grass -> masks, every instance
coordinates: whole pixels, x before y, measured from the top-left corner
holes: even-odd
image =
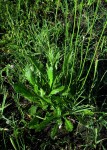
[[[106,19],[107,15],[106,10],[107,6],[106,1],[97,0],[85,1],[84,0],[80,1],[75,0],[69,1],[62,1],[58,0],[54,1],[46,1],[42,2],[39,0],[35,2],[27,0],[25,1],[2,1],[0,2],[1,12],[0,17],[2,22],[0,26],[1,38],[0,44],[1,64],[0,80],[1,84],[0,94],[2,101],[0,107],[0,123],[1,121],[0,129],[1,135],[0,139],[1,149],[29,150],[32,149],[63,149],[61,150],[70,149],[68,150],[77,149],[101,149],[105,150],[107,146],[106,143],[107,138],[105,134],[107,124],[106,117],[107,112],[106,107],[107,106],[106,99],[106,50],[107,46],[106,41],[107,41],[106,36],[107,23]]]

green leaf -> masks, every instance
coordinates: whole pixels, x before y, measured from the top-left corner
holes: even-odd
[[[65,90],[64,91],[62,94],[62,96],[68,96],[71,89],[72,88],[69,88]],[[72,93],[73,93],[73,92],[72,91]],[[72,95],[72,94],[71,93],[71,95]]]
[[[65,119],[65,126],[66,130],[70,132],[73,131],[73,125],[71,121],[67,119]]]
[[[55,139],[55,137],[58,131],[58,125],[57,124],[55,125],[54,126],[51,130],[51,134],[50,135],[52,139]]]
[[[42,63],[41,62],[37,62],[37,60],[32,57],[30,57],[31,61],[35,67],[36,68],[37,68],[40,73],[40,74],[45,81],[46,81],[45,75],[44,72],[44,67]]]
[[[43,97],[45,96],[45,92],[41,87],[40,89],[40,96]]]
[[[34,91],[37,95],[39,92],[38,85],[36,83],[34,86]]]
[[[49,82],[50,88],[52,86],[53,80],[53,67],[49,67],[47,64],[47,73]]]
[[[63,123],[61,118],[57,120],[58,128],[61,129],[62,127],[62,125]]]
[[[30,67],[30,66],[27,65],[25,69],[25,76],[26,78],[29,82],[30,83],[33,85],[35,85],[35,80],[34,75]]]
[[[90,6],[96,1],[94,0],[88,0],[88,4],[86,4]]]
[[[89,115],[90,116],[94,115],[94,112],[90,111],[92,110],[86,109],[83,111],[84,116],[85,115]]]
[[[53,121],[54,117],[55,116],[50,116],[52,117],[48,117],[46,118],[41,122],[40,123],[36,122],[37,118],[33,119],[29,124],[29,128],[31,129],[35,129],[36,131],[40,131],[46,128],[47,126],[48,125]]]
[[[39,121],[40,119],[36,117],[34,117],[30,122],[28,125],[29,128],[31,129],[35,129],[35,126],[39,124]]]
[[[32,116],[34,116],[36,114],[37,106],[32,105],[29,110],[29,114]]]
[[[30,101],[37,102],[35,99],[35,94],[33,93],[29,90],[22,84],[20,83],[16,83],[18,84],[14,84],[14,88],[16,92],[22,94],[20,95],[24,96],[24,98],[28,99]]]
[[[39,101],[41,102],[41,106],[43,110],[46,110],[48,106],[47,103],[47,101],[45,101],[42,99]]]
[[[61,111],[60,107],[57,107],[55,110],[55,115],[56,117],[60,117],[61,115]]]
[[[65,86],[62,86],[58,88],[51,91],[52,92],[48,95],[54,95],[64,90]]]
[[[50,99],[46,97],[40,99],[43,100],[49,104],[53,104],[52,103],[51,99]]]

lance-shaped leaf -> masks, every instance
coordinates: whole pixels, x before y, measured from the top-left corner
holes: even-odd
[[[65,118],[65,127],[67,131],[71,132],[73,129],[73,125],[71,121]]]
[[[41,62],[37,62],[37,60],[36,60],[32,57],[30,57],[30,59],[32,63],[35,67],[36,68],[37,68],[41,75],[44,80],[46,81],[45,75],[44,72],[44,67]]]
[[[61,117],[61,111],[60,107],[56,107],[56,109],[54,111],[56,117]]]
[[[65,87],[66,86],[62,86],[60,87],[55,89],[51,91],[49,95],[52,96],[50,95],[54,95],[58,93],[63,91]]]
[[[51,124],[52,122],[55,117],[54,116],[50,116],[52,117],[43,118],[43,121],[39,123],[38,124],[36,120],[37,120],[36,116],[29,124],[29,128],[31,129],[35,129],[36,131],[40,131],[46,128],[48,124],[49,126],[50,122]],[[39,116],[39,118],[40,118],[40,117]]]
[[[26,78],[29,82],[30,83],[33,85],[35,85],[35,80],[34,75],[30,67],[27,65],[25,69],[25,76]]]
[[[47,64],[47,72],[49,84],[50,88],[51,87],[53,82],[53,67],[51,66],[50,68]]]
[[[19,83],[15,84],[14,83],[14,88],[16,92],[20,94],[30,101],[37,102],[35,98],[35,94],[26,88],[23,84]]]
[[[51,134],[50,135],[52,139],[55,139],[55,137],[58,131],[58,125],[56,123],[53,128],[51,130]]]

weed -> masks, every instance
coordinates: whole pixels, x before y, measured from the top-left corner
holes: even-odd
[[[15,150],[20,149],[31,149],[35,148],[42,149],[50,149],[50,144],[53,149],[101,149],[106,147],[105,140],[106,142],[106,136],[102,137],[104,129],[106,130],[106,94],[102,103],[100,99],[104,92],[98,94],[102,87],[106,86],[106,69],[102,67],[102,63],[106,60],[106,35],[107,23],[105,18],[107,17],[106,12],[106,1],[96,0],[81,1],[73,0],[62,1],[58,0],[52,1],[47,0],[43,2],[39,0],[34,2],[29,0],[21,1],[2,1],[0,3],[0,8],[2,4],[4,4],[0,15],[2,22],[0,32],[5,30],[4,35],[1,36],[0,49],[2,53],[1,62],[1,94],[3,98],[0,110],[1,114],[0,116],[5,122],[1,127],[1,131],[3,134],[5,148],[8,148],[8,142]],[[9,60],[5,62],[6,56],[9,56]],[[13,111],[8,109],[13,106]],[[11,134],[7,138],[8,133],[8,131]],[[29,147],[31,141],[33,146]],[[74,140],[73,144],[69,139]],[[28,135],[24,138],[25,133]],[[11,111],[7,114],[7,110]],[[39,132],[40,136],[36,136]],[[10,103],[7,103],[8,98]],[[38,142],[35,144],[35,139]],[[31,139],[28,138],[32,135]]]

